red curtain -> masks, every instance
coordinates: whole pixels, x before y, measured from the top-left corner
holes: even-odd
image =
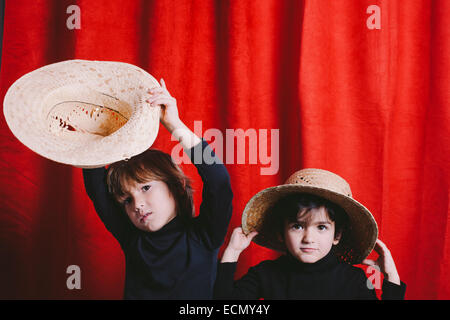
[[[402,280],[408,285],[406,299],[450,299],[450,209],[449,204],[450,52],[450,1],[350,0],[234,1],[156,0],[152,1],[70,0],[6,0],[1,71],[1,93],[2,99],[10,85],[22,75],[47,64],[69,59],[122,61],[140,66],[159,79],[164,78],[170,92],[177,100],[182,120],[192,129],[197,120],[197,132],[221,132],[225,144],[227,128],[256,133],[260,150],[267,146],[269,155],[279,154],[278,168],[274,156],[271,163],[274,174],[261,174],[270,165],[260,153],[254,162],[249,159],[250,141],[244,149],[235,144],[233,161],[225,161],[230,174],[234,193],[234,211],[229,233],[240,224],[243,208],[252,195],[264,188],[280,184],[294,171],[307,167],[323,168],[340,174],[350,183],[355,198],[371,210],[379,225],[380,237],[390,248]],[[104,228],[84,190],[81,170],[52,162],[33,153],[14,137],[1,116],[0,131],[0,297],[11,299],[121,299],[124,279],[124,257],[117,242]],[[277,257],[273,251],[252,244],[239,258],[237,277],[262,260]],[[192,164],[182,164],[183,170],[192,178],[197,209],[201,200],[201,180]],[[66,285],[69,265],[78,265],[81,271],[81,289],[69,290]],[[163,127],[154,146],[170,154],[176,144]],[[73,12],[66,10],[72,4],[80,9],[80,29],[69,29],[66,22],[73,22]],[[237,152],[247,152],[244,163],[237,163]]]

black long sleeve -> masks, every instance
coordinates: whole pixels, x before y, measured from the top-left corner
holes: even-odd
[[[226,169],[219,158],[218,159],[205,141],[203,141],[203,146],[199,145],[188,152],[203,182],[202,199],[198,216],[196,220],[196,231],[202,236],[204,243],[212,249],[219,248],[222,244],[227,232],[228,225],[231,218],[232,210],[232,194],[230,178]],[[206,154],[208,154],[207,159],[215,161],[213,163],[208,163],[202,156]],[[202,159],[198,161],[197,156],[201,153]]]
[[[102,167],[103,168],[91,169],[83,169],[84,182],[86,191],[93,204],[98,215],[107,229],[118,241],[123,248],[128,242],[133,231],[134,227],[129,219],[119,204],[115,200],[111,194],[109,194],[106,183],[106,169]]]
[[[123,209],[119,206],[108,192],[105,179],[107,171],[103,168],[83,170],[86,190],[93,203],[97,213],[106,227],[120,243],[125,255],[126,265],[126,272],[124,294],[124,299],[211,299],[217,266],[217,258],[218,250],[225,237],[232,214],[232,193],[229,176],[225,167],[214,154],[206,142],[203,140],[188,152],[203,181],[202,202],[197,216],[187,223],[182,218],[176,217],[161,229],[155,232],[145,232],[134,227]],[[209,162],[193,158],[197,154],[203,155],[208,153],[214,161]]]

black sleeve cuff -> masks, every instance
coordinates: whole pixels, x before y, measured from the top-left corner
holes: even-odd
[[[203,139],[200,140],[202,141],[190,149],[185,151],[186,153],[194,165],[200,165],[205,164],[209,165],[214,164],[223,164],[222,160],[216,156],[214,152],[210,147],[208,143]]]
[[[404,300],[406,289],[406,285],[405,283],[401,281],[400,285],[395,284],[384,279],[383,281],[382,292],[382,300]]]
[[[218,263],[216,280],[214,287],[214,299],[231,299],[233,294],[234,276],[237,264],[237,262],[226,262],[222,263]]]
[[[218,271],[222,272],[220,273],[226,275],[231,275],[233,279],[237,266],[237,262],[221,262],[223,263],[218,263]]]

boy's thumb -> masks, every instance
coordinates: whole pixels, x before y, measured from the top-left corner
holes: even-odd
[[[375,261],[368,259],[364,259],[362,262],[362,264],[366,265],[371,266],[375,265]]]
[[[259,233],[257,231],[253,231],[249,233],[248,237],[251,239],[252,239]]]

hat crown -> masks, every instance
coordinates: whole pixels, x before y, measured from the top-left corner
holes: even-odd
[[[352,197],[352,193],[349,184],[341,177],[329,171],[321,169],[313,169],[309,168],[307,169],[303,169],[298,171],[293,174],[286,180],[285,184],[295,184],[299,185],[315,187],[329,190],[343,195],[347,197]]]

